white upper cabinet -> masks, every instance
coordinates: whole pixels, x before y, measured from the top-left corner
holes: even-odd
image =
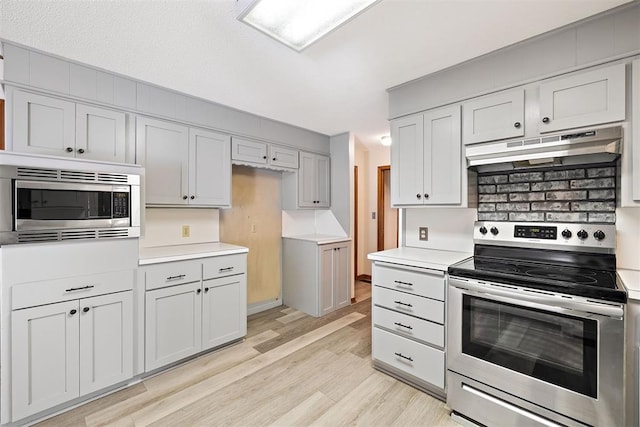
[[[204,130],[190,128],[177,124],[153,119],[137,117],[137,159],[146,169],[145,184],[146,204],[153,205],[226,206],[230,206],[231,186],[230,142],[228,136]]]
[[[392,141],[391,154],[391,198],[393,206],[440,205],[459,205],[463,203],[462,196],[461,120],[459,105],[430,111],[392,121],[391,126]]]
[[[463,104],[463,140],[464,144],[519,137],[524,135],[524,89],[520,88],[474,99]]]
[[[300,152],[300,168],[298,176],[298,206],[302,208],[328,208],[330,205],[330,172],[329,157],[310,153]]]
[[[560,78],[541,83],[539,87],[540,91],[540,117],[539,130],[542,133],[625,120],[625,64],[618,64],[609,67],[597,69],[592,71],[576,73]]]
[[[257,166],[270,166],[278,168],[294,169],[298,169],[298,151],[291,149],[259,141],[250,140],[234,137],[232,139],[232,160],[251,163]]]
[[[51,97],[18,90],[13,90],[13,108],[12,130],[13,134],[13,150],[23,152],[122,163],[126,161],[126,114],[123,112],[75,103]]]

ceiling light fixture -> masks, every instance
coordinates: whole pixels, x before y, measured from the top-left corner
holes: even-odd
[[[381,144],[385,146],[391,146],[392,142],[391,137],[389,136],[385,136],[381,137]]]
[[[380,0],[236,0],[240,12],[238,19],[299,52],[330,32],[351,19]]]

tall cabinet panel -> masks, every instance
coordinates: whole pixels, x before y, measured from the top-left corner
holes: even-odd
[[[190,129],[189,134],[189,197],[190,203],[223,206],[229,206],[231,198],[231,173],[230,136],[198,129]]]
[[[424,188],[423,200],[424,204],[459,204],[461,200],[461,145],[460,122],[460,106],[454,106],[425,113],[424,118]]]
[[[75,398],[79,393],[78,367],[79,363],[79,319],[78,300],[70,301],[13,311],[11,316],[12,328],[11,348],[12,354],[11,364],[12,380],[12,419],[17,420]]]
[[[423,116],[420,114],[392,121],[391,126],[392,145],[391,150],[391,201],[392,205],[405,205],[422,204],[423,176],[423,138],[424,126]]]
[[[152,119],[137,117],[137,159],[145,169],[145,195],[147,204],[188,204],[188,164],[189,158],[188,153],[189,135],[187,127],[167,122]]]

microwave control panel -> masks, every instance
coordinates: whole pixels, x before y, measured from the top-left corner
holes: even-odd
[[[112,218],[125,218],[129,217],[129,192],[113,192],[113,207]]]

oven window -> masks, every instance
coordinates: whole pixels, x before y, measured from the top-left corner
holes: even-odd
[[[60,190],[17,188],[17,219],[32,220],[76,220],[99,219],[110,219],[112,210],[112,192],[98,191]]]
[[[597,398],[597,322],[592,319],[585,319],[464,295],[463,304],[462,352],[486,361],[591,397]]]

